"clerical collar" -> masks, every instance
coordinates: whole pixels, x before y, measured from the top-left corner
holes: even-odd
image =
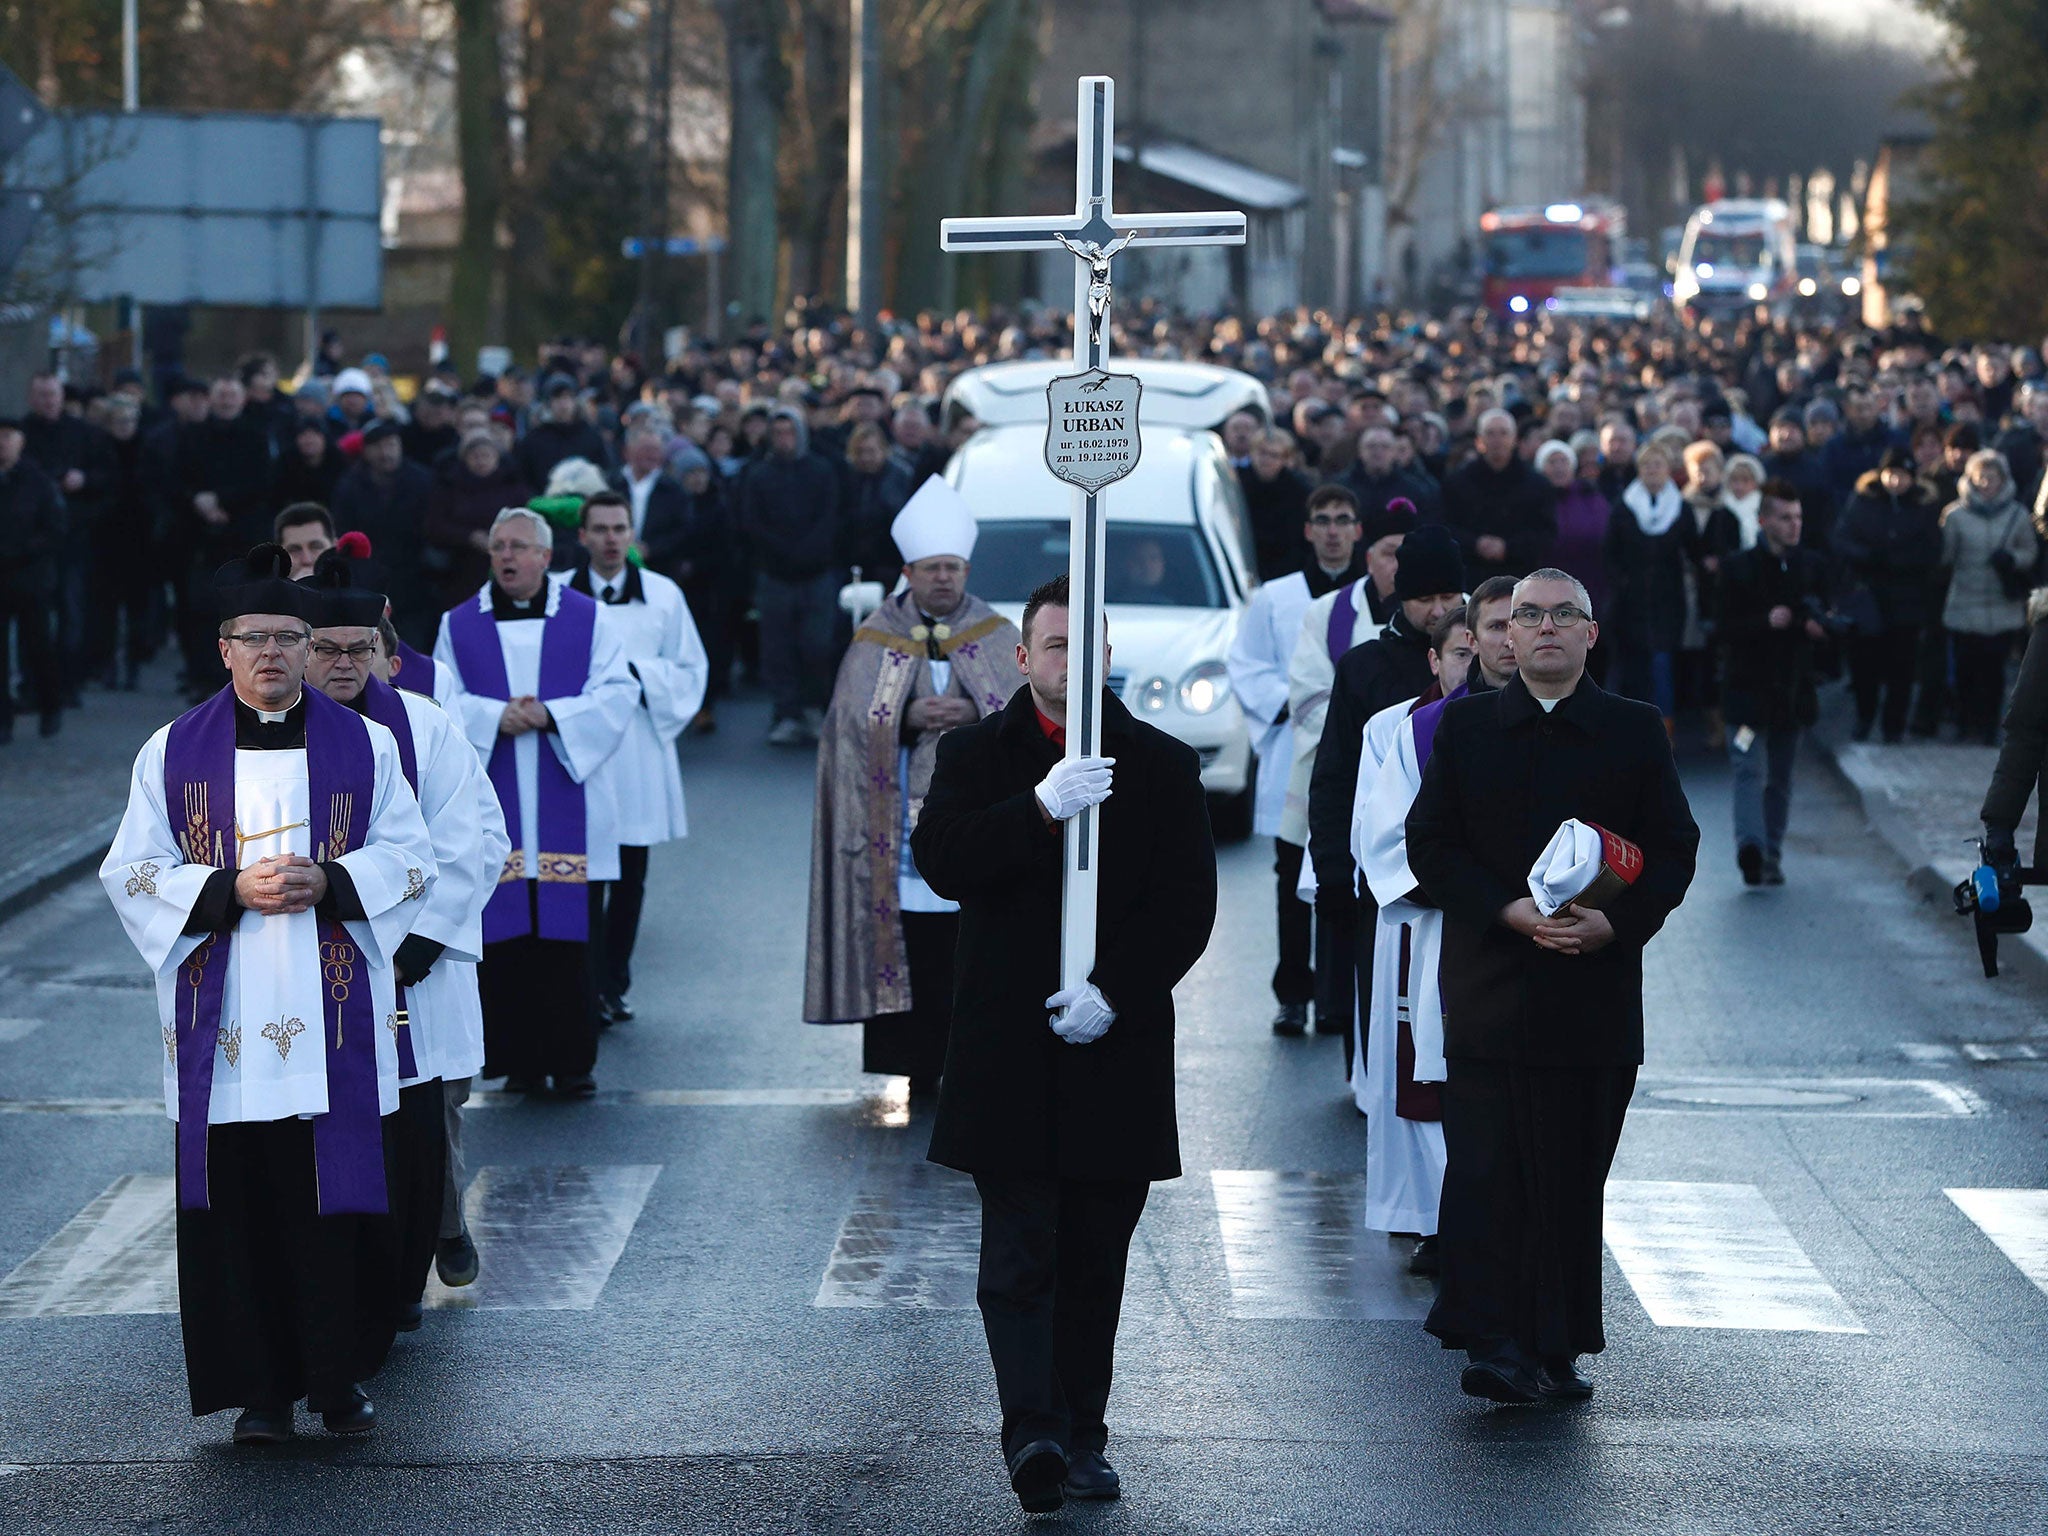
[[[545,584],[533,598],[525,600],[515,599],[493,580],[490,587],[490,598],[493,617],[500,620],[544,618],[548,596]]]
[[[1533,700],[1546,715],[1552,712],[1563,702],[1563,698],[1549,698],[1532,695]]]
[[[263,711],[246,703],[237,695],[235,699],[236,745],[238,749],[257,750],[288,750],[304,746],[306,704],[303,692],[285,711]]]

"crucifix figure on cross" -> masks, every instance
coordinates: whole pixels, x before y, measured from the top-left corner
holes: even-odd
[[[1101,488],[1135,468],[1138,457],[1138,379],[1107,373],[1113,260],[1130,247],[1243,244],[1247,222],[1242,212],[1119,214],[1112,208],[1115,150],[1112,79],[1091,75],[1078,80],[1075,210],[1072,214],[1010,218],[946,218],[941,223],[941,245],[946,252],[1066,250],[1074,259],[1074,374],[1054,380],[1048,391],[1048,469],[1072,486],[1067,741],[1068,757],[1100,756],[1105,658],[1103,603],[1106,524]],[[1094,810],[1085,809],[1065,822],[1061,986],[1072,990],[1086,981],[1094,965],[1100,823]],[[1118,397],[1127,409],[1069,412],[1067,447],[1081,442],[1088,452],[1054,453],[1062,425],[1059,401],[1095,400]]]

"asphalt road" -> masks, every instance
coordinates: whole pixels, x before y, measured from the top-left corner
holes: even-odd
[[[1816,760],[1803,765],[1784,891],[1744,891],[1730,853],[1724,770],[1687,766],[1706,857],[1691,898],[1650,953],[1650,1060],[1615,1171],[1607,1280],[1610,1343],[1587,1408],[1499,1411],[1460,1396],[1455,1365],[1417,1326],[1426,1299],[1383,1238],[1355,1231],[1365,1139],[1340,1085],[1337,1041],[1270,1036],[1270,856],[1263,842],[1225,848],[1218,938],[1181,993],[1181,1117],[1187,1177],[1157,1189],[1139,1230],[1110,1419],[1125,1499],[1038,1523],[1098,1532],[2021,1532],[2048,1530],[2048,1040],[2038,979],[1980,980],[1965,926],[1914,897]],[[810,763],[759,746],[760,720],[735,709],[720,736],[685,747],[694,838],[656,854],[631,1024],[605,1037],[596,1103],[481,1103],[468,1121],[483,1282],[438,1304],[373,1385],[381,1427],[361,1444],[303,1432],[293,1447],[251,1455],[227,1447],[228,1418],[190,1419],[167,1265],[171,1137],[158,1104],[160,1045],[145,977],[94,882],[66,888],[0,929],[0,1531],[980,1532],[1024,1527],[998,1467],[994,1389],[972,1302],[973,1198],[964,1181],[922,1163],[927,1125],[886,1081],[861,1077],[856,1033],[799,1024]]]

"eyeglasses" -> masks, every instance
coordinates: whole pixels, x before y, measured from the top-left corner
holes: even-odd
[[[374,656],[376,649],[375,642],[361,642],[348,646],[316,641],[311,646],[312,654],[329,660],[345,656],[354,661],[366,661]]]
[[[1558,630],[1572,628],[1589,619],[1590,615],[1573,605],[1565,604],[1549,609],[1534,604],[1519,606],[1512,610],[1511,617],[1516,626],[1527,629],[1539,629],[1547,616]]]
[[[306,643],[310,637],[306,631],[257,631],[232,634],[226,637],[244,651],[252,654],[261,652],[274,644],[279,651],[291,651]]]
[[[1332,517],[1324,516],[1311,516],[1308,520],[1310,526],[1317,528],[1346,528],[1358,526],[1358,520],[1349,514]]]

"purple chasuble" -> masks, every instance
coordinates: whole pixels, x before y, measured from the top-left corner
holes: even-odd
[[[588,941],[587,825],[584,792],[551,747],[538,751],[538,870],[524,868],[525,831],[521,817],[515,738],[499,735],[489,760],[488,772],[503,811],[512,850],[482,919],[485,943],[526,936],[583,943]],[[558,608],[544,618],[537,695],[542,701],[579,695],[587,681],[599,605],[574,590],[557,589]],[[449,635],[465,692],[510,702],[510,687],[495,620],[486,597],[449,611]],[[534,930],[526,881],[537,881],[538,934]]]
[[[418,651],[401,639],[398,644],[397,654],[402,663],[399,675],[402,681],[388,686],[403,688],[430,697],[435,695],[436,667],[431,656]]]
[[[365,957],[340,921],[321,920],[319,950],[329,1011],[323,1020],[329,1111],[313,1118],[317,1201],[320,1215],[387,1213],[373,1004]],[[187,862],[230,869],[235,825],[235,696],[231,686],[173,722],[166,741],[165,790],[166,804],[185,813],[179,840]],[[208,1209],[207,1160],[210,1099],[233,929],[207,936],[182,964],[173,1024],[179,1035],[178,1199],[182,1209]],[[375,789],[375,764],[369,734],[356,713],[308,687],[304,692],[309,813],[315,862],[328,862],[364,845]]]
[[[398,747],[403,775],[417,798],[419,790],[417,751],[409,715],[395,687],[372,676],[366,679],[362,699],[362,713],[392,731]],[[403,1023],[395,1030],[400,1074],[402,1078],[415,1078],[419,1075],[409,1027]],[[399,1015],[407,1015],[406,989],[400,986],[397,994]]]
[[[1412,717],[1416,748],[1418,773],[1425,769],[1433,749],[1434,736],[1444,710],[1449,702],[1467,695],[1470,684],[1462,684],[1449,694],[1417,709]]]

